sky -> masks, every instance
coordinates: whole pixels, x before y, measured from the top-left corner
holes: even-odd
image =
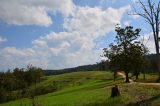
[[[151,53],[155,53],[155,49],[152,35],[150,26],[140,17],[133,15],[129,15],[133,10],[132,6],[138,8],[136,4],[135,0],[1,0],[0,3],[0,71],[5,71],[8,69],[13,69],[16,67],[24,68],[29,64],[39,67],[43,69],[59,69],[73,67],[81,65],[94,64],[97,62],[101,61],[102,49],[112,43],[116,34],[114,30],[116,24],[120,24],[122,26],[132,25],[135,28],[141,28],[141,38],[143,38],[146,45],[149,49]]]

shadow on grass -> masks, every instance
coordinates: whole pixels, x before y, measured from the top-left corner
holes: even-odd
[[[160,94],[157,95],[151,98],[144,100],[134,103],[130,103],[124,106],[151,106],[153,101],[159,99],[160,98]],[[159,106],[160,104],[155,105],[157,106],[158,105]]]

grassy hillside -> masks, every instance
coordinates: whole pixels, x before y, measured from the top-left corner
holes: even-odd
[[[141,105],[150,106],[156,106],[160,105],[160,86],[153,86],[137,84],[125,84],[123,78],[119,76],[117,80],[114,82],[112,76],[113,78],[113,73],[107,72],[95,71],[93,72],[77,72],[51,76],[46,77],[44,81],[36,85],[37,88],[50,88],[55,87],[56,89],[55,91],[44,95],[38,96],[36,98],[36,103],[41,105],[39,106],[124,106],[122,105],[131,106],[138,106],[136,105],[143,106]],[[0,104],[0,106],[31,106],[31,99],[27,98],[23,99],[9,102],[8,103]],[[121,92],[121,96],[119,97],[114,98],[110,98],[111,87],[113,87],[117,83],[119,87]],[[32,90],[35,86],[31,86]]]

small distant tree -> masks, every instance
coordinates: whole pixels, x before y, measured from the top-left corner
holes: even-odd
[[[35,83],[40,82],[41,78],[42,76],[43,78],[44,74],[41,68],[38,68],[31,65],[28,65],[25,73],[25,80],[27,81],[28,85]]]
[[[9,70],[5,73],[4,82],[5,80],[4,86],[7,91],[11,91],[14,90],[15,86],[15,79],[14,81],[15,78],[13,74],[12,74],[10,70]]]
[[[103,60],[99,62],[97,62],[97,66],[98,70],[103,71],[107,71],[108,70],[109,62],[107,60]]]
[[[35,86],[34,85],[34,90],[33,90],[29,92],[30,94],[29,93],[30,98],[32,101],[32,106],[37,106],[38,103],[36,103],[35,99],[37,87],[36,87],[37,82],[40,82],[42,76],[43,78],[44,74],[41,68],[38,68],[31,65],[28,65],[27,68],[26,77],[29,84],[32,84],[32,82]]]
[[[144,56],[145,52],[144,53],[145,49],[144,46],[139,42],[136,40],[138,39],[140,35],[139,34],[141,30],[141,29],[138,28],[134,30],[132,26],[126,26],[125,28],[121,28],[121,27],[117,25],[115,29],[116,33],[117,31],[116,40],[116,44],[110,44],[109,48],[104,48],[104,56],[108,58],[110,62],[111,69],[115,71],[116,73],[116,70],[121,70],[125,72],[126,80],[126,82],[129,82],[129,75],[128,77],[129,72],[133,71],[134,70],[139,71],[139,70],[143,65],[143,61],[139,61],[139,59],[143,59],[142,60],[145,58],[141,58]],[[138,66],[137,69],[135,68],[137,64],[138,61],[141,65]]]
[[[13,70],[13,74],[15,77],[16,86],[15,84],[16,88],[17,89],[21,89],[26,87],[27,85],[26,81],[25,80],[25,73],[23,67],[22,69],[18,68],[16,68]]]

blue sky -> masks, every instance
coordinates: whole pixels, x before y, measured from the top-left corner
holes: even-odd
[[[115,34],[114,29],[117,23],[121,24],[122,26],[131,25],[136,28],[139,27],[143,29],[141,35],[143,35],[145,40],[151,35],[151,31],[149,27],[142,18],[133,16],[127,14],[132,12],[132,6],[135,5],[135,0],[70,0],[20,0],[22,1],[16,0],[11,1],[9,0],[2,0],[0,3],[0,70],[3,71],[7,70],[8,68],[12,69],[16,67],[25,67],[29,64],[46,69],[58,69],[71,67],[88,64],[93,64],[101,60],[100,56],[102,52],[102,48],[107,47],[108,44],[114,41]],[[151,53],[155,53],[154,48],[153,38],[151,38],[147,44],[148,48],[149,48]]]

